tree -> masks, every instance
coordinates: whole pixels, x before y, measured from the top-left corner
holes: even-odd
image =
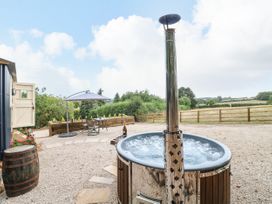
[[[216,103],[214,99],[210,99],[209,100],[208,99],[206,103],[208,106],[212,106]]]
[[[102,88],[100,88],[97,93],[98,95],[102,95],[104,91]],[[98,106],[104,105],[105,103],[105,101],[99,101],[97,102]]]
[[[120,97],[118,93],[116,93],[113,101],[115,103],[120,101]]]
[[[80,105],[80,116],[83,120],[85,118],[89,115],[89,113],[95,106],[95,102],[93,101],[82,101]]]
[[[217,100],[218,102],[222,102],[222,97],[221,96],[217,96]]]
[[[38,128],[43,127],[47,125],[49,121],[51,121],[55,120],[60,121],[64,120],[66,113],[66,103],[62,98],[51,95],[46,94],[44,89],[43,88],[41,92],[39,92],[39,88],[36,89],[36,93],[35,108],[36,106],[35,115],[35,119],[36,127]],[[73,118],[73,103],[69,102],[68,105],[68,109],[70,117],[71,118]]]
[[[269,100],[269,97],[272,95],[272,91],[268,91],[264,92],[259,92],[256,97],[257,100]]]
[[[272,94],[271,96],[270,94],[269,99],[267,103],[271,105],[272,105]]]
[[[104,91],[104,90],[101,89],[103,88],[100,88],[97,93],[98,95],[102,95]]]
[[[147,90],[142,91],[138,92],[139,91],[131,92],[126,92],[126,93],[122,95],[121,100],[122,101],[131,100],[135,97],[140,97],[143,101],[144,102],[161,101],[163,100],[160,97],[150,94],[149,93]]]
[[[190,109],[191,105],[191,101],[189,97],[184,96],[180,98],[179,99],[179,104],[181,109],[185,110]]]
[[[187,88],[183,87],[180,87],[178,90],[179,98],[184,96],[189,98],[191,102],[191,108],[195,108],[195,107],[197,103],[196,98],[195,100],[195,95],[192,90],[188,87]]]

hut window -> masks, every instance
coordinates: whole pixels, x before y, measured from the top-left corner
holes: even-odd
[[[21,90],[20,93],[20,98],[28,98],[28,91],[26,90]]]

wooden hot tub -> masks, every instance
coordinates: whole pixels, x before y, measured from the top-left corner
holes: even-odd
[[[145,133],[128,137],[120,141],[117,146],[118,157],[117,162],[118,173],[117,178],[118,195],[119,203],[123,204],[158,203],[166,203],[165,181],[164,170],[164,151],[163,144],[164,136],[162,132],[154,132],[150,133]],[[210,204],[230,204],[230,165],[231,155],[230,151],[224,144],[208,138],[189,134],[183,134],[184,140],[185,178],[185,186],[186,200],[185,204],[191,203]],[[203,157],[204,154],[201,146],[204,146],[204,150],[210,151],[207,157],[211,154],[212,158],[207,158]],[[196,147],[192,146],[191,142],[196,143]],[[190,150],[195,152],[191,154]]]

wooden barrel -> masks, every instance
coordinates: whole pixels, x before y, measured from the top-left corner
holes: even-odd
[[[39,177],[39,161],[36,147],[33,145],[22,145],[24,146],[19,146],[8,149],[4,151],[3,164],[2,175],[6,193],[8,197],[12,197],[20,195],[25,193],[37,186]]]

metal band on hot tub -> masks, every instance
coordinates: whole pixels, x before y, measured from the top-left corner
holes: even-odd
[[[206,142],[210,144],[212,146],[221,149],[224,153],[220,158],[214,161],[207,161],[203,163],[196,165],[189,165],[185,163],[185,171],[199,171],[204,172],[213,170],[224,166],[230,162],[231,158],[231,153],[228,147],[220,142],[217,141],[203,136],[188,134],[183,134],[183,137],[190,138],[197,140],[201,142]],[[138,137],[147,137],[153,135],[157,135],[163,137],[163,132],[148,132],[150,133],[146,133],[133,135],[122,140],[117,144],[117,151],[120,156],[129,161],[145,166],[158,169],[164,169],[164,160],[160,163],[156,163],[151,161],[148,161],[148,162],[136,157],[128,151],[123,149],[123,145],[127,141],[132,140]]]

